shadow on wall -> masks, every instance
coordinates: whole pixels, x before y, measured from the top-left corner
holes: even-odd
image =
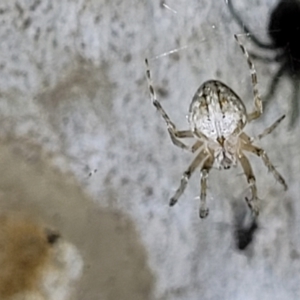
[[[83,268],[74,293],[72,299],[96,300],[100,299],[129,299],[133,300],[152,299],[151,294],[154,284],[154,278],[147,264],[147,258],[145,250],[140,241],[132,221],[122,213],[103,209],[94,203],[83,193],[70,174],[62,174],[50,166],[50,157],[44,154],[40,148],[25,141],[16,141],[12,140],[0,141],[0,167],[1,171],[0,184],[0,208],[5,220],[1,223],[6,224],[6,234],[0,234],[0,259],[9,253],[4,253],[2,245],[6,243],[16,252],[10,251],[9,259],[15,264],[16,270],[10,270],[10,274],[16,274],[16,277],[9,275],[11,282],[15,282],[15,287],[6,294],[3,286],[7,279],[1,267],[0,272],[0,291],[5,296],[10,296],[18,293],[22,300],[28,292],[36,292],[41,275],[40,271],[50,267],[54,264],[49,257],[57,255],[55,248],[66,240],[69,246],[78,249],[77,260],[77,278],[80,272],[80,255],[83,262]],[[27,268],[28,264],[18,261],[19,256],[30,257],[22,252],[29,248],[22,247],[22,241],[27,244],[30,239],[29,234],[36,243],[36,248],[30,250],[35,260],[34,267]],[[60,237],[52,241],[46,228],[54,229],[59,232]],[[18,281],[19,275],[28,278],[28,284],[24,285],[24,281]],[[68,299],[51,297],[38,299]],[[65,251],[69,257],[71,251]],[[22,271],[20,265],[25,266]],[[73,279],[77,279],[73,273]],[[20,299],[17,297],[8,299]],[[72,263],[69,269],[73,267]]]

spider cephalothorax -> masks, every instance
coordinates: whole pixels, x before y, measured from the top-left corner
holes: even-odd
[[[248,204],[254,215],[257,216],[259,212],[259,203],[254,175],[249,161],[243,152],[251,152],[262,158],[265,165],[273,174],[277,181],[281,183],[286,191],[287,187],[284,179],[276,170],[264,150],[254,145],[252,140],[243,130],[247,122],[257,119],[262,113],[262,104],[257,87],[257,78],[255,69],[246,50],[239,40],[237,35],[234,36],[247,59],[250,70],[254,95],[254,104],[255,110],[251,113],[247,113],[245,106],[240,98],[235,92],[222,82],[215,80],[209,80],[202,84],[195,93],[190,106],[188,119],[190,126],[189,130],[178,131],[157,99],[151,80],[148,60],[146,59],[147,72],[146,72],[151,98],[154,105],[161,114],[167,124],[167,128],[172,141],[176,146],[193,152],[197,152],[196,156],[188,168],[183,174],[179,187],[169,202],[172,207],[183,193],[187,185],[188,181],[195,169],[199,167],[201,176],[200,210],[199,214],[202,219],[208,215],[208,209],[206,205],[206,194],[208,173],[214,164],[220,169],[228,169],[232,166],[236,166],[239,161],[245,174],[251,190],[252,196],[250,199],[246,198]],[[284,117],[283,115],[271,126],[258,136],[259,139],[273,131]],[[191,148],[179,140],[183,138],[193,138],[196,140]]]

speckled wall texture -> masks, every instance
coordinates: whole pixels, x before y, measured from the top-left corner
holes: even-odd
[[[14,299],[22,299],[31,292],[37,299],[116,300],[209,300],[300,299],[299,201],[300,145],[297,136],[299,121],[289,130],[288,123],[291,108],[291,86],[289,80],[282,80],[265,114],[245,128],[250,135],[257,135],[285,112],[287,117],[274,132],[260,143],[290,186],[286,193],[256,156],[248,155],[256,177],[261,206],[261,211],[253,239],[245,250],[237,250],[235,230],[237,221],[248,211],[244,198],[250,193],[241,168],[220,171],[214,168],[209,175],[207,201],[210,211],[209,216],[203,220],[198,217],[200,187],[199,170],[192,177],[185,192],[174,207],[169,207],[168,201],[178,186],[182,174],[194,156],[172,145],[164,122],[151,103],[145,72],[144,58],[148,56],[155,89],[163,106],[179,129],[189,129],[186,117],[191,100],[199,85],[209,79],[218,79],[230,86],[243,100],[248,109],[252,109],[253,99],[248,63],[232,35],[244,33],[232,17],[225,1],[193,0],[189,1],[111,0],[1,0],[0,6],[0,208],[22,227],[29,216],[42,240],[44,226],[58,231],[61,241],[70,251],[63,274],[68,277],[59,288],[61,293],[54,298],[55,284],[48,291],[41,290],[35,273],[33,283],[15,289]],[[254,32],[264,40],[268,39],[266,28],[269,13],[276,4],[277,0],[263,0],[240,3],[233,3]],[[262,96],[278,66],[254,60]],[[251,52],[256,48],[244,34],[240,39]],[[51,260],[41,264],[44,273],[54,264]]]

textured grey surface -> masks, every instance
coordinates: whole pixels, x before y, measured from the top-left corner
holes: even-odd
[[[285,177],[290,188],[285,194],[256,156],[251,158],[258,183],[259,195],[263,199],[259,227],[253,242],[246,252],[236,251],[233,238],[234,216],[239,208],[245,209],[244,202],[247,185],[240,169],[225,171],[212,170],[209,180],[208,203],[211,215],[205,220],[198,219],[199,174],[195,174],[178,204],[170,209],[167,202],[179,183],[180,177],[192,157],[171,144],[163,121],[150,102],[145,76],[144,57],[149,57],[153,80],[162,104],[178,128],[187,128],[186,115],[193,94],[203,81],[214,78],[221,80],[233,88],[244,100],[247,107],[252,109],[252,94],[248,66],[232,35],[241,31],[232,19],[224,1],[173,1],[167,3],[176,13],[162,7],[158,1],[66,1],[1,1],[0,7],[1,69],[0,92],[1,135],[27,139],[43,146],[45,150],[54,152],[54,162],[62,171],[71,171],[85,190],[99,206],[119,209],[132,218],[148,254],[148,263],[156,278],[153,299],[185,299],[300,299],[299,278],[299,229],[298,175],[300,171],[299,156],[299,142],[295,135],[298,129],[288,132],[286,122],[262,142],[271,159]],[[265,39],[266,16],[277,1],[268,0],[236,5],[255,32]],[[288,83],[282,82],[280,91],[273,100],[268,114],[249,126],[247,133],[259,133],[280,115],[290,109],[285,92],[290,95]],[[256,62],[259,84],[263,95],[275,68]],[[171,55],[159,56],[168,51],[188,45],[186,49]],[[244,37],[245,46],[251,48],[251,43]],[[88,292],[83,299],[89,300]]]

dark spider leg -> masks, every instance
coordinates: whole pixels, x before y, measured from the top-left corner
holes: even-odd
[[[253,33],[245,24],[243,20],[240,18],[238,14],[235,10],[232,4],[232,2],[231,0],[227,0],[229,10],[235,20],[244,31],[245,32],[250,35],[253,42],[259,47],[265,49],[275,49],[277,48],[273,46],[275,45],[270,44],[266,44],[260,41]]]
[[[283,64],[278,70],[276,74],[274,75],[268,90],[267,94],[263,97],[263,101],[264,107],[265,109],[267,107],[269,102],[274,95],[276,90],[278,86],[279,81],[284,73],[285,73],[287,66],[286,64]]]
[[[290,130],[293,126],[294,127],[296,121],[299,115],[299,82],[298,80],[294,80],[293,83],[293,90],[292,107],[291,117],[290,119],[289,126]]]

